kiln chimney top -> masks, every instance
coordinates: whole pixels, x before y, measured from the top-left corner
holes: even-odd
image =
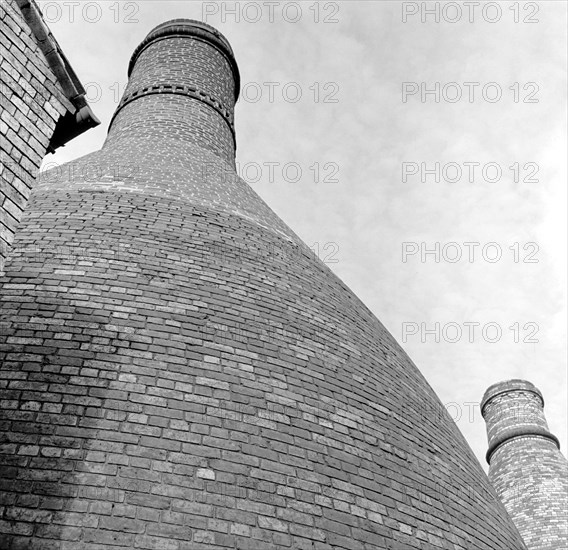
[[[218,50],[227,58],[233,74],[235,83],[235,102],[238,98],[240,87],[240,76],[238,66],[232,49],[228,40],[215,28],[201,21],[189,19],[174,19],[163,23],[154,28],[139,45],[135,50],[130,60],[128,71],[129,78],[132,71],[141,52],[147,48],[153,42],[171,37],[189,37],[207,42]]]

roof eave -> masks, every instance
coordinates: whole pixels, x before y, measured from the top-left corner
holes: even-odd
[[[16,0],[26,22],[32,31],[37,41],[39,47],[45,56],[50,68],[56,77],[61,88],[68,102],[65,106],[68,112],[59,119],[48,147],[47,152],[52,152],[91,128],[98,126],[100,122],[87,103],[85,96],[85,90],[61,49],[59,45],[45,24],[39,9],[33,0]]]

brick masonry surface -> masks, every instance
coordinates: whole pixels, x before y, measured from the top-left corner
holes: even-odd
[[[48,174],[34,190],[3,279],[0,316],[1,458],[0,548],[21,549],[105,550],[112,548],[179,550],[524,550],[524,544],[467,443],[422,375],[379,321],[234,172],[234,141],[229,119],[234,109],[236,78],[232,58],[210,31],[198,33],[191,22],[179,21],[137,53],[127,94],[160,83],[163,91],[141,96],[118,110],[103,148]],[[202,99],[172,92],[171,86],[199,89]]]
[[[25,20],[15,0],[0,0],[0,230],[0,273],[17,227],[29,198],[32,187],[60,116],[73,108],[63,93],[32,32]]]
[[[530,383],[519,379],[497,384],[488,389],[483,400],[483,413],[487,424],[488,440],[493,452],[490,457],[489,477],[498,494],[524,539],[529,550],[559,550],[568,548],[568,463],[559,450],[557,440],[550,434],[543,410],[544,402],[541,393]]]

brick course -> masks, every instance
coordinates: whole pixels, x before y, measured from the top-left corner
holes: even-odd
[[[131,101],[117,112],[103,148],[49,174],[35,189],[1,283],[0,337],[2,425],[0,547],[88,550],[122,548],[189,550],[255,549],[356,550],[525,550],[524,544],[465,440],[422,375],[381,323],[234,172],[234,137],[225,117],[208,102],[166,90]],[[149,43],[136,56],[127,93],[152,84],[193,87],[232,113],[238,90],[234,64],[215,30],[194,32],[194,22],[180,21],[170,24],[171,35]]]

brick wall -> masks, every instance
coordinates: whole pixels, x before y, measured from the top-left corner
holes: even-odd
[[[490,463],[489,478],[524,539],[529,550],[555,550],[568,547],[568,463],[559,450],[558,441],[549,431],[543,410],[544,401],[540,392],[528,381],[512,380],[497,384],[488,389],[482,403],[482,411],[486,421],[489,444],[488,458]]]
[[[190,21],[160,28],[167,33],[136,54],[130,89],[153,86],[149,74],[162,86],[125,104],[116,115],[103,149],[50,173],[34,191],[3,278],[0,314],[0,339],[2,515],[0,519],[0,547],[90,550],[121,548],[184,550],[378,550],[523,550],[525,546],[465,440],[417,368],[377,319],[234,172],[234,147],[231,117],[238,88],[234,62],[217,34],[204,38]]]
[[[77,110],[76,105],[68,99],[67,91],[63,89],[60,77],[54,73],[54,53],[51,62],[46,58],[38,42],[35,32],[42,32],[39,13],[35,5],[23,0],[1,0],[0,5],[0,136],[0,273],[37,176],[41,162],[49,147],[58,124],[67,113],[74,114]],[[30,23],[37,25],[35,31],[30,27]],[[54,44],[50,35],[47,44]]]

